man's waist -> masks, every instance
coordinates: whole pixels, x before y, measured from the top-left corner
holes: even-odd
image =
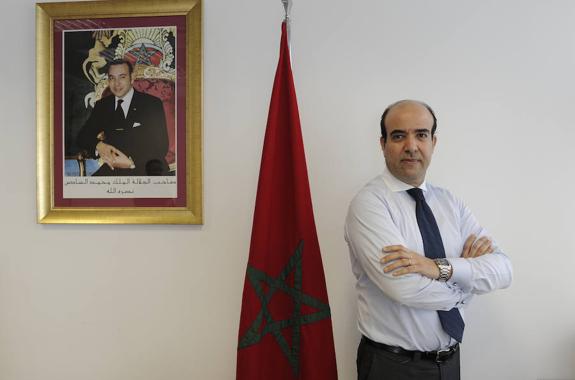
[[[397,346],[393,346],[373,341],[365,336],[362,336],[362,341],[366,344],[378,349],[398,355],[408,357],[415,360],[429,360],[437,362],[443,362],[449,360],[459,349],[459,343],[445,349],[434,351],[425,351],[407,350]]]

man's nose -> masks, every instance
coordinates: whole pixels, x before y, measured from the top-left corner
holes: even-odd
[[[415,137],[411,135],[407,135],[405,141],[404,149],[406,152],[413,153],[417,151],[418,149],[417,141]]]

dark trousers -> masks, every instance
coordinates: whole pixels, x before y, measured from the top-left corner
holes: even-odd
[[[460,359],[459,350],[453,354],[450,358],[442,362],[437,362],[433,360],[419,358],[418,355],[412,357],[386,351],[368,344],[363,338],[358,348],[357,360],[358,380],[460,380]]]

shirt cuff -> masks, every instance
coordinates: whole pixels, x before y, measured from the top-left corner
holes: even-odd
[[[456,285],[465,292],[470,292],[472,285],[472,273],[471,264],[468,259],[463,258],[460,257],[456,258],[449,258],[448,260],[452,267],[452,275],[448,282]]]

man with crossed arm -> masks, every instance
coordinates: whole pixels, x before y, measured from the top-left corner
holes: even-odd
[[[348,244],[358,297],[358,328],[363,336],[358,349],[357,364],[359,380],[411,379],[422,380],[460,380],[459,344],[462,340],[464,328],[464,308],[475,294],[481,294],[510,286],[512,278],[511,260],[490,240],[469,209],[449,191],[426,182],[425,177],[437,140],[435,133],[438,124],[435,115],[429,106],[419,101],[403,100],[390,105],[382,115],[380,143],[384,154],[386,165],[382,174],[367,184],[351,202],[345,224],[345,237]]]

